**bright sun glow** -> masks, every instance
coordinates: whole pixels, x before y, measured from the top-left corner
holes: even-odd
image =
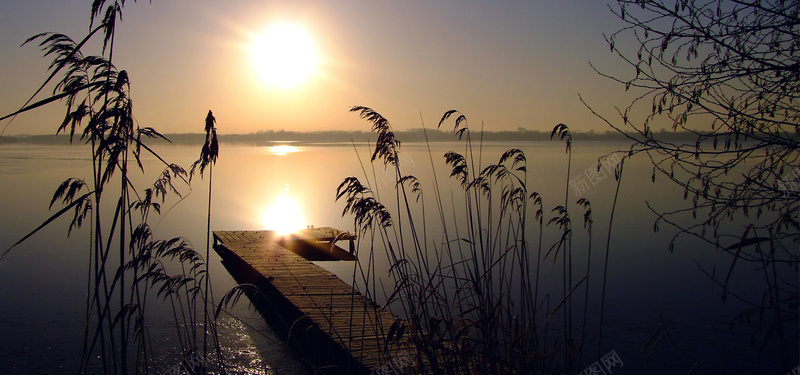
[[[274,231],[279,234],[288,234],[303,228],[305,225],[302,217],[300,208],[296,202],[290,198],[287,192],[283,192],[277,199],[264,213],[262,219],[266,228]]]
[[[251,46],[251,51],[254,65],[256,70],[266,85],[288,88],[296,86],[316,72],[319,57],[315,49],[312,39],[305,29],[297,25],[286,23],[275,23],[260,34],[255,37]]]

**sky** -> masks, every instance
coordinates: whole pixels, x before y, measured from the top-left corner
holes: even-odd
[[[151,126],[164,133],[202,132],[206,111],[214,111],[220,134],[245,133],[269,130],[313,131],[334,130],[368,130],[369,124],[347,109],[356,105],[371,107],[386,117],[396,130],[436,126],[444,111],[455,109],[467,116],[470,126],[492,131],[524,129],[550,131],[557,123],[565,123],[574,131],[605,131],[609,128],[580,102],[579,94],[597,111],[611,116],[631,101],[620,85],[598,75],[588,62],[609,73],[626,74],[624,68],[603,39],[623,26],[604,1],[588,0],[541,1],[535,0],[494,2],[473,0],[345,1],[153,0],[126,3],[115,43],[114,64],[129,73],[135,116],[139,126]],[[45,31],[61,32],[79,40],[88,32],[90,0],[30,0],[0,2],[0,113],[4,115],[19,109],[46,77],[49,62],[34,43],[19,47],[26,38]],[[317,57],[316,70],[299,84],[289,87],[273,87],[261,78],[265,65],[254,61],[252,46],[258,36],[276,22],[291,23],[306,31]],[[53,134],[64,115],[64,105],[56,103],[33,113],[18,116],[4,134]],[[82,52],[86,55],[101,54],[97,44]]]

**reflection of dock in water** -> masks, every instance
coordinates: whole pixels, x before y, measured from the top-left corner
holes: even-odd
[[[354,253],[354,244],[355,236],[351,234],[328,227],[311,227],[306,229],[280,237],[277,241],[279,244],[306,259],[313,261],[344,260],[356,260]],[[336,244],[337,241],[348,241],[349,244],[347,252]]]
[[[336,276],[308,260],[356,259],[352,254],[335,245],[336,240],[352,241],[354,237],[332,228],[310,228],[288,236],[281,236],[272,231],[214,231],[215,248],[227,269],[240,284],[253,284],[259,292],[251,291],[248,295],[255,306],[275,330],[286,338],[292,348],[326,373],[368,373],[386,366],[398,355],[404,355],[391,345],[386,349],[387,335],[391,327],[400,318],[378,306]]]

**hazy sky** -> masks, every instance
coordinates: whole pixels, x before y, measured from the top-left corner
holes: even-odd
[[[141,126],[151,126],[163,132],[201,132],[206,111],[213,110],[221,133],[243,133],[271,129],[301,130],[368,129],[368,124],[347,110],[354,105],[370,106],[388,118],[396,129],[435,127],[444,111],[455,108],[466,114],[471,126],[494,130],[525,128],[548,130],[561,121],[575,130],[607,130],[579,101],[579,93],[602,113],[615,114],[614,106],[626,106],[620,86],[595,74],[588,61],[605,70],[622,69],[602,38],[622,26],[602,0],[521,1],[354,1],[173,0],[127,1],[123,23],[119,26],[113,63],[130,73],[135,116]],[[45,78],[48,61],[36,45],[19,46],[26,38],[44,31],[62,32],[80,40],[88,29],[90,0],[0,1],[0,111],[4,115],[18,109]],[[273,88],[261,80],[250,49],[254,37],[276,20],[298,24],[307,30],[319,55],[318,71],[294,88]],[[63,104],[51,104],[46,110],[16,118],[5,134],[53,133],[64,114]],[[97,48],[83,51],[85,55],[101,53]]]

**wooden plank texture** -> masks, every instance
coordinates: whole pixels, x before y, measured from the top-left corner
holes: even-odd
[[[264,299],[262,303],[266,310],[261,313],[273,324],[284,325],[277,330],[286,330],[288,339],[304,343],[300,349],[311,360],[331,373],[371,373],[378,371],[400,353],[400,349],[394,345],[386,346],[386,340],[390,327],[400,319],[387,310],[381,308],[352,287],[331,273],[280,245],[280,237],[272,231],[214,231],[215,247],[229,271],[237,280],[256,285]],[[323,229],[308,233],[322,236],[331,232]],[[349,356],[347,360],[337,359],[342,352]]]

